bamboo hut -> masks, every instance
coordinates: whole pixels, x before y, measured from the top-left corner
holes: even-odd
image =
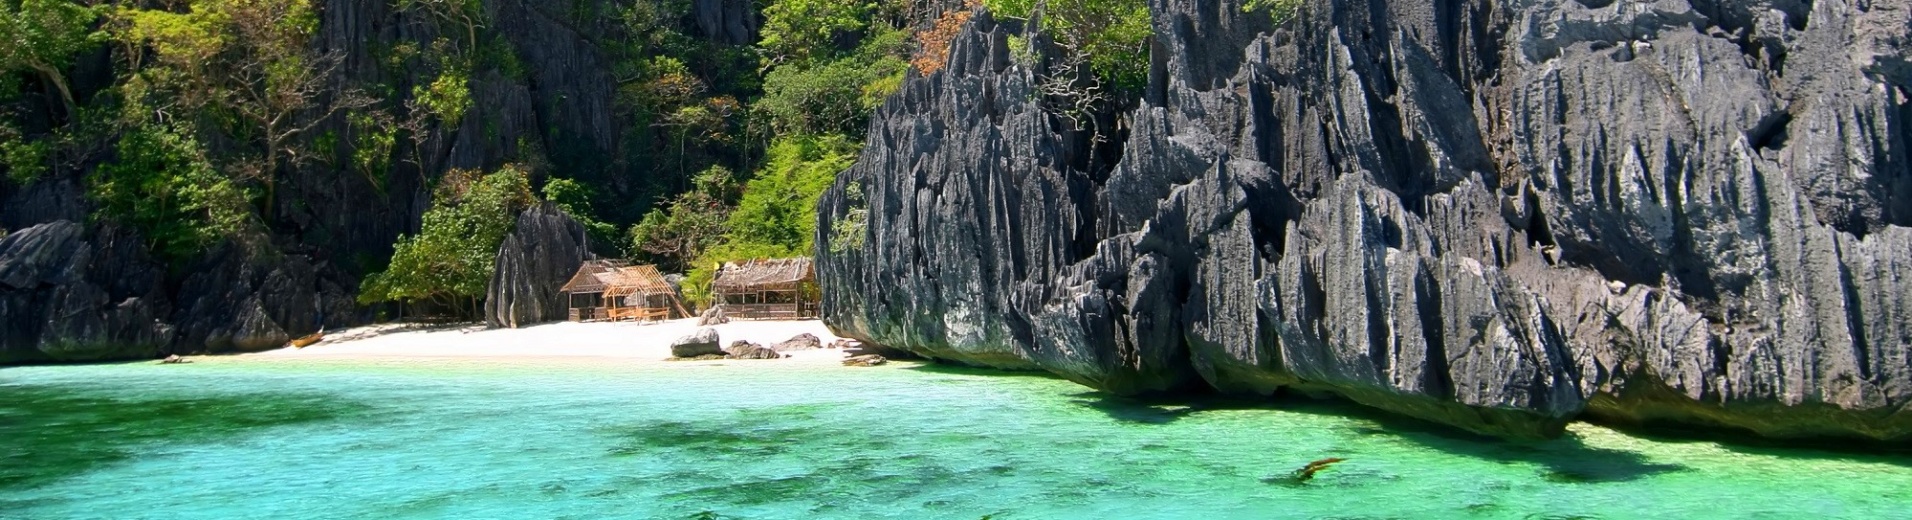
[[[815,269],[812,258],[799,258],[757,260],[741,263],[727,263],[720,267],[712,284],[712,291],[728,317],[741,319],[783,319],[787,320],[813,318],[818,315],[818,297],[815,279]]]
[[[559,291],[567,296],[570,320],[575,322],[608,320],[617,321],[628,319],[640,321],[669,319],[675,316],[687,318],[690,314],[679,299],[676,291],[652,265],[632,265],[619,261],[587,261]]]

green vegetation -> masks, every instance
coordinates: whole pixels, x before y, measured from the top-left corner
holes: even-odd
[[[594,192],[591,188],[574,180],[562,178],[550,178],[541,191],[544,199],[555,204],[585,227],[590,239],[596,243],[613,244],[618,242],[618,229],[616,225],[598,220],[590,202]]]
[[[832,223],[830,246],[832,252],[842,253],[863,248],[867,240],[868,210],[862,183],[853,182],[846,185],[846,198],[851,207],[843,217]]]
[[[578,123],[573,85],[543,84],[552,65],[524,61],[536,55],[499,31],[492,0],[394,0],[375,39],[341,49],[324,25],[334,4],[301,0],[0,0],[0,182],[22,186],[51,181],[76,183],[96,209],[93,219],[136,228],[154,252],[179,267],[230,242],[262,256],[293,242],[333,248],[349,242],[347,274],[363,275],[366,302],[402,302],[460,314],[477,308],[497,244],[515,220],[511,214],[541,195],[584,223],[598,252],[689,274],[696,296],[720,261],[810,254],[818,232],[831,233],[837,248],[861,244],[866,226],[859,208],[827,230],[816,230],[815,207],[823,191],[853,162],[873,112],[912,75],[936,72],[971,13],[957,8],[926,21],[927,6],[913,0],[761,0],[754,5],[764,23],[755,42],[731,42],[732,34],[705,34],[688,0],[524,4],[572,31],[598,56],[613,89],[605,119]],[[1141,81],[1149,20],[1142,0],[988,0],[1000,15],[1037,17],[1077,61],[1052,70],[1093,71],[1095,93]],[[387,214],[430,189],[432,205],[416,235],[399,237],[388,263],[352,229],[357,217],[320,214],[364,201]],[[450,164],[517,164],[488,175],[450,170]],[[1032,63],[1042,55],[1029,40],[1018,39],[1018,61]],[[541,117],[521,118],[524,107],[486,106],[500,101],[531,106]]]
[[[1117,91],[1138,92],[1146,84],[1148,61],[1147,40],[1152,30],[1150,14],[1146,0],[984,0],[983,4],[996,16],[1039,21],[1042,30],[1048,32],[1065,51],[1064,68],[1078,64],[1087,64],[1103,83]]]
[[[1303,0],[1247,0],[1242,7],[1243,12],[1253,12],[1263,10],[1267,12],[1275,24],[1280,25],[1293,19],[1298,15],[1303,4]]]
[[[39,75],[58,92],[64,108],[69,113],[79,105],[64,72],[75,55],[105,41],[106,35],[92,30],[99,12],[94,8],[63,0],[0,0],[0,72],[28,71]]]
[[[516,214],[534,202],[526,174],[518,166],[508,166],[482,177],[466,169],[448,172],[435,191],[432,207],[423,215],[420,233],[399,238],[389,268],[366,278],[358,298],[362,303],[399,302],[410,304],[427,303],[434,310],[467,317],[477,316],[494,266],[496,252],[513,225]]]
[[[765,19],[759,45],[773,63],[812,60],[832,53],[832,44],[842,35],[863,29],[868,22],[874,5],[853,0],[776,0],[768,3],[763,12]]]
[[[187,259],[223,238],[234,236],[252,228],[249,197],[233,180],[218,173],[192,137],[159,125],[146,125],[123,132],[116,146],[118,160],[101,165],[88,180],[88,192],[99,206],[100,216],[131,225],[144,231],[152,251],[175,261]]]

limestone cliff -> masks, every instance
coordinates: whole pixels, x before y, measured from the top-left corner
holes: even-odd
[[[1711,0],[1308,1],[1297,20],[1280,25],[1233,2],[1154,0],[1151,84],[1105,161],[1040,107],[1033,65],[1013,58],[1007,40],[1021,29],[979,14],[956,41],[946,70],[910,81],[878,114],[862,158],[824,198],[817,251],[826,319],[839,334],[943,360],[1009,368],[1040,368],[1100,389],[1126,394],[1210,388],[1228,392],[1334,394],[1381,409],[1499,436],[1550,436],[1576,417],[1732,429],[1776,437],[1848,437],[1904,442],[1912,436],[1912,139],[1912,1]]]
[[[496,256],[494,272],[486,294],[485,317],[488,326],[515,328],[540,323],[567,319],[568,306],[564,296],[558,292],[584,261],[592,258],[585,227],[552,203],[547,202],[526,210],[518,216],[513,231],[507,235]]]

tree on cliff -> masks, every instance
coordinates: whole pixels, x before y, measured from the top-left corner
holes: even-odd
[[[224,166],[236,177],[258,181],[265,187],[267,215],[274,203],[280,167],[299,164],[311,157],[301,138],[337,114],[371,106],[372,100],[357,90],[341,85],[335,72],[344,57],[338,52],[319,52],[310,43],[318,29],[318,13],[310,2],[279,0],[193,0],[185,13],[153,9],[124,8],[116,13],[117,36],[124,45],[132,72],[125,93],[128,104],[149,104],[153,110],[195,122],[202,132],[240,138],[257,146],[257,152],[229,157]]]
[[[95,9],[63,0],[21,0],[16,1],[0,1],[0,73],[27,69],[40,76],[58,92],[65,113],[71,114],[78,104],[63,70],[70,65],[74,55],[104,41],[104,34],[91,29],[99,14]]]
[[[427,311],[444,312],[463,318],[477,316],[492,273],[498,248],[510,231],[516,215],[535,201],[525,172],[515,165],[482,176],[470,170],[449,171],[434,192],[433,206],[423,215],[420,233],[401,237],[396,246],[388,269],[365,278],[359,297],[360,303],[398,302],[411,305],[429,304]]]

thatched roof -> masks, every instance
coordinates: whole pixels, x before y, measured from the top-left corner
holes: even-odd
[[[781,259],[755,260],[742,263],[726,263],[718,272],[713,283],[713,290],[722,294],[736,294],[763,290],[778,291],[796,290],[806,282],[815,281],[815,270],[813,260],[807,257]]]
[[[589,261],[582,265],[572,279],[559,290],[566,294],[589,293],[603,293],[608,297],[636,294],[651,295],[675,295],[675,290],[652,265],[629,266],[620,261]]]

